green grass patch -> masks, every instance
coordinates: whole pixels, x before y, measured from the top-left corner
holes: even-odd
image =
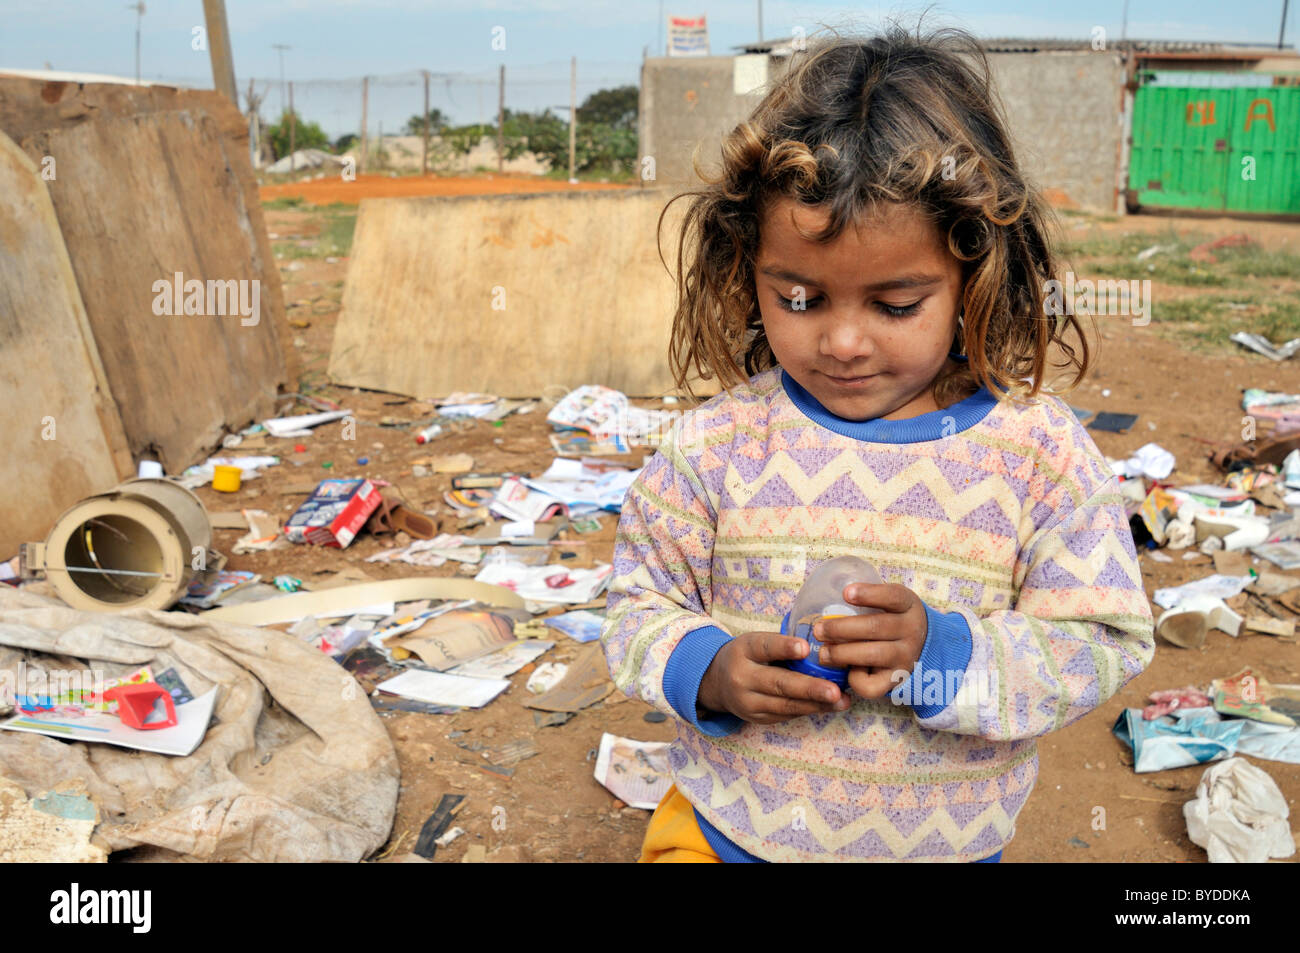
[[[1243,331],[1261,334],[1277,345],[1300,335],[1300,303],[1290,296],[1279,294],[1251,295],[1201,295],[1163,301],[1158,295],[1150,304],[1153,325],[1161,332],[1199,350],[1235,350],[1240,347],[1229,339],[1234,332]]]
[[[303,205],[304,199],[300,196],[285,196],[263,201],[263,209],[281,210],[298,208]]]
[[[275,242],[272,246],[276,258],[284,260],[305,259],[316,259],[328,257],[345,257],[349,255],[355,231],[357,212],[356,207],[336,204],[318,209],[311,208],[312,218],[320,223],[319,235],[305,246],[296,241]]]

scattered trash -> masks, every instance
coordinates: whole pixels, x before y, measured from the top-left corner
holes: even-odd
[[[451,670],[452,674],[485,679],[504,679],[536,660],[541,655],[553,648],[555,643],[550,641],[524,640],[457,666]]]
[[[1155,480],[1164,480],[1171,474],[1175,466],[1175,456],[1155,443],[1148,443],[1135,452],[1131,457],[1119,465],[1111,467],[1118,475],[1131,478],[1140,476]]]
[[[1116,433],[1124,433],[1135,423],[1138,418],[1136,414],[1101,412],[1087,425],[1091,429]]]
[[[447,847],[458,838],[466,833],[465,829],[458,827],[453,827],[440,836],[435,839],[434,843],[439,847]]]
[[[1254,581],[1252,576],[1226,576],[1215,574],[1180,586],[1157,589],[1152,600],[1163,608],[1172,608],[1181,604],[1193,596],[1204,595],[1220,599],[1226,599],[1239,593]]]
[[[1090,848],[1090,845],[1076,836],[1072,836],[1067,842],[1070,846],[1078,848]]]
[[[464,796],[457,794],[448,794],[441,797],[437,806],[423,824],[412,853],[427,859],[432,859],[438,846],[447,846],[438,839],[443,837],[456,814],[463,808]]]
[[[649,723],[662,723],[667,720],[667,716],[659,711],[656,710],[647,712],[643,717],[643,720]]]
[[[1148,721],[1161,717],[1181,708],[1212,707],[1213,698],[1191,685],[1181,689],[1155,691],[1150,694],[1148,706],[1142,710],[1142,718]]]
[[[364,479],[329,479],[321,482],[308,500],[298,507],[285,526],[285,535],[291,542],[312,544],[343,548],[350,544],[371,514],[380,504],[380,494],[372,482]]]
[[[1273,725],[1295,728],[1300,717],[1300,688],[1274,685],[1247,667],[1231,677],[1213,680],[1211,688],[1215,711],[1227,715]]]
[[[430,671],[408,670],[381,683],[375,688],[379,691],[433,704],[469,708],[482,708],[511,686],[508,679],[477,678]]]
[[[1283,542],[1269,543],[1262,543],[1251,547],[1251,552],[1255,555],[1267,560],[1283,570],[1300,569],[1300,540],[1288,540]]]
[[[523,701],[524,707],[542,711],[564,712],[575,713],[604,699],[615,689],[609,678],[603,651],[599,645],[589,645],[584,648],[570,664],[568,671],[560,683],[543,695]]]
[[[243,587],[259,581],[261,575],[248,571],[231,571],[227,570],[205,575],[202,579],[196,579],[188,586],[186,594],[179,600],[180,604],[202,609],[209,609],[216,605],[226,596]]]
[[[547,627],[561,631],[575,641],[581,643],[598,640],[606,617],[602,614],[588,610],[577,610],[546,618],[544,622]]]
[[[1253,351],[1276,361],[1281,361],[1291,358],[1300,348],[1300,338],[1292,339],[1280,345],[1274,345],[1266,338],[1261,335],[1248,332],[1236,332],[1229,336],[1231,340]]]
[[[246,456],[244,457],[210,457],[204,464],[187,468],[176,482],[181,486],[193,489],[212,483],[216,467],[227,466],[239,468],[241,482],[261,477],[261,470],[279,464],[281,458],[274,456]]]
[[[1206,770],[1197,786],[1195,799],[1183,805],[1190,840],[1206,849],[1210,863],[1261,863],[1273,858],[1291,857],[1295,852],[1295,843],[1288,824],[1289,807],[1277,785],[1267,773],[1239,758],[1232,758]]]
[[[16,715],[0,723],[0,729],[34,733],[49,736],[64,742],[88,742],[108,744],[134,750],[176,756],[187,756],[197,748],[206,734],[217,696],[215,688],[187,704],[175,705],[167,691],[155,686],[162,693],[158,697],[165,703],[171,716],[170,723],[159,727],[144,725],[138,710],[120,708],[117,715],[86,710],[74,717],[62,712],[40,712]],[[145,696],[146,712],[153,708],[153,700]],[[128,707],[133,696],[121,695]],[[147,691],[150,686],[136,686]]]
[[[553,662],[546,662],[538,666],[529,677],[526,683],[526,689],[533,694],[544,694],[557,685],[568,671],[568,664]]]
[[[244,554],[288,547],[288,540],[281,535],[279,523],[264,511],[250,509],[241,511],[241,515],[247,524],[248,532],[237,541],[233,548],[233,554]]]
[[[519,562],[500,561],[486,564],[475,577],[475,581],[504,586],[525,599],[547,605],[558,603],[581,604],[591,601],[607,586],[612,574],[612,566],[602,564],[592,569],[573,568],[557,574],[553,566],[526,566]]]
[[[444,432],[443,427],[438,424],[432,424],[422,429],[416,433],[414,440],[416,444],[422,445],[427,443],[439,436]]]
[[[433,520],[403,503],[381,493],[379,503],[366,524],[367,530],[373,535],[394,534],[404,532],[415,539],[428,540],[437,536],[437,525]]]
[[[602,735],[594,773],[596,780],[627,806],[644,810],[654,810],[673,783],[668,758],[669,742],[644,742],[616,736],[607,732]]]
[[[261,422],[269,436],[280,438],[288,438],[310,436],[312,429],[323,424],[351,416],[352,410],[332,410],[320,413],[270,419]]]

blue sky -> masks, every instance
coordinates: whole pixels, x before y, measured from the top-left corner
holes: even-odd
[[[495,114],[497,69],[507,67],[507,105],[524,110],[568,104],[570,56],[578,56],[579,97],[606,86],[637,82],[643,50],[664,42],[658,13],[708,16],[712,52],[722,54],[758,36],[756,0],[564,0],[226,0],[238,84],[242,95],[251,76],[266,98],[265,117],[279,112],[281,98],[279,58],[272,43],[292,46],[284,55],[285,77],[295,81],[295,104],[306,119],[319,121],[332,136],[357,129],[360,119],[360,76],[372,75],[370,127],[392,131],[421,108],[420,68],[444,75],[433,82],[430,101],[460,122],[491,121]],[[0,68],[43,68],[133,76],[136,16],[125,0],[0,0]],[[1097,24],[1119,37],[1124,0],[1077,0],[1066,7],[1054,2],[1016,3],[1005,0],[949,0],[927,5],[934,22],[962,26],[981,36],[1086,38]],[[1276,43],[1283,0],[1129,0],[1128,37]],[[192,28],[203,24],[201,0],[145,0],[141,45],[143,78],[211,87],[208,53],[191,49]],[[811,34],[822,24],[869,28],[891,14],[913,21],[926,4],[763,2],[764,35],[786,37],[799,25]],[[1286,42],[1295,45],[1300,27],[1299,1],[1291,3]],[[492,30],[504,26],[505,51],[492,50]]]

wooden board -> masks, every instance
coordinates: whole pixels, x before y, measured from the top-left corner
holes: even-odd
[[[80,235],[130,235],[128,242],[68,241],[68,247],[78,278],[119,273],[115,289],[82,289],[94,334],[108,337],[98,343],[134,454],[158,453],[169,471],[182,469],[215,447],[223,429],[239,428],[273,412],[276,388],[296,389],[297,359],[284,311],[280,275],[273,256],[248,155],[248,124],[231,102],[215,91],[46,81],[0,76],[0,126],[39,164],[47,154],[55,158],[56,179],[49,184],[64,230],[73,225]],[[200,327],[189,328],[190,346],[175,351],[171,336],[162,340],[149,361],[122,362],[145,349],[117,346],[126,303],[104,299],[128,281],[135,296],[141,269],[153,275],[145,290],[152,302],[152,281],[181,270],[186,277],[258,279],[263,319],[231,343],[228,327],[204,342]],[[136,134],[127,153],[123,141],[104,152],[105,135],[88,132],[102,123],[165,115],[174,117],[170,138]],[[94,165],[97,188],[109,181],[114,187],[102,197],[69,179],[71,167],[85,168]],[[200,260],[223,274],[193,274],[169,263]],[[51,154],[54,142],[62,149],[93,148],[100,152],[84,156]],[[142,219],[148,220],[142,235],[150,240],[142,247],[135,244]],[[99,260],[81,262],[81,251],[88,250]],[[177,138],[175,121],[192,129]],[[220,368],[216,364],[234,359],[245,363]],[[62,221],[89,213],[90,221]]]
[[[292,345],[293,332],[285,320],[281,281],[263,216],[257,179],[251,164],[248,121],[233,103],[215,90],[178,88],[156,85],[145,86],[36,80],[24,77],[6,77],[0,71],[0,128],[17,142],[39,130],[70,127],[104,116],[126,116],[169,111],[205,112],[213,118],[221,132],[226,162],[242,189],[258,260],[263,264],[261,275],[264,288],[270,291],[262,297],[271,304],[286,364],[287,389],[296,390],[299,368],[297,352]]]
[[[655,240],[658,217],[671,192],[630,190],[617,192],[365,200],[361,203],[329,371],[334,382],[424,398],[465,390],[517,397],[540,395],[545,388],[602,384],[635,396],[658,396],[673,390],[667,355],[675,299],[674,282],[660,260]],[[675,268],[676,228],[684,202],[677,202],[664,220],[664,258]]]
[[[99,358],[50,198],[38,169],[10,138],[0,133],[0,393],[4,393],[5,437],[0,469],[0,560],[14,556],[20,543],[43,540],[61,513],[84,496],[108,489],[133,472],[133,464]]]
[[[29,156],[53,156],[58,176],[48,184],[77,282],[131,450],[136,456],[156,452],[168,472],[177,473],[217,444],[223,432],[270,413],[285,371],[271,307],[247,317],[225,304],[202,297],[204,315],[155,313],[175,305],[175,295],[158,291],[158,282],[217,282],[234,281],[251,306],[255,287],[260,304],[266,294],[241,188],[227,166],[215,122],[206,113],[162,112],[128,117],[104,116],[71,128],[36,132],[21,142]]]

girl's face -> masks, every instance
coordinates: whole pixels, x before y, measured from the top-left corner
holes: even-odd
[[[939,409],[930,387],[947,365],[960,309],[962,286],[961,262],[951,254],[939,230],[914,208],[895,204],[871,221],[847,228],[828,245],[806,240],[798,232],[814,233],[825,225],[829,213],[785,197],[771,203],[761,220],[755,287],[767,338],[777,362],[830,412],[846,420],[903,419]]]

